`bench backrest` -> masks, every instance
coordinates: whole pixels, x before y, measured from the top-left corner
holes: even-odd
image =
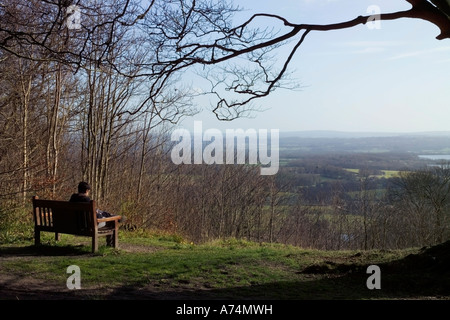
[[[43,230],[52,231],[63,233],[81,235],[92,235],[97,228],[97,218],[95,212],[95,203],[92,199],[89,203],[79,203],[66,201],[46,200],[41,200],[36,197],[33,197],[33,217],[34,215],[35,226]]]

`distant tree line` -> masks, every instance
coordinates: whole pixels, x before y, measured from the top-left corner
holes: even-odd
[[[415,153],[407,152],[354,152],[359,149],[356,147],[347,152],[340,149],[336,151],[313,153],[304,153],[300,151],[295,151],[287,150],[283,152],[283,157],[287,159],[287,167],[297,168],[309,173],[323,173],[323,170],[327,168],[334,171],[332,178],[338,175],[346,174],[342,169],[344,168],[366,170],[372,171],[372,174],[379,174],[380,170],[402,170],[406,169],[413,170],[422,168],[427,164],[426,160],[418,158]],[[440,144],[438,150],[444,146],[448,146],[448,137],[445,142]],[[388,139],[401,144],[397,138],[392,138]]]

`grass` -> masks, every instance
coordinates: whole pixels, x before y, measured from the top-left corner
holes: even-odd
[[[185,241],[178,235],[143,232],[120,232],[121,249],[101,247],[97,254],[90,253],[89,238],[66,236],[57,244],[50,236],[43,238],[43,245],[35,248],[29,241],[0,246],[0,252],[6,259],[0,259],[2,274],[22,280],[31,279],[42,284],[33,292],[44,296],[50,292],[58,292],[60,298],[103,299],[131,298],[136,299],[152,298],[165,299],[183,298],[198,299],[277,299],[281,300],[302,299],[394,299],[427,296],[450,296],[443,294],[442,281],[438,284],[430,273],[407,273],[406,266],[392,267],[393,263],[402,262],[413,254],[419,254],[418,249],[387,251],[322,251],[277,244],[258,243],[234,239],[218,240],[198,245]],[[392,270],[383,274],[383,290],[369,290],[366,285],[367,266],[373,264],[381,265],[381,271]],[[81,271],[82,290],[71,291],[66,288],[67,268],[71,265],[78,265]],[[17,295],[14,287],[4,289]]]

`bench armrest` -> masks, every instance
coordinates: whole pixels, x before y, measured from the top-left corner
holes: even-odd
[[[121,216],[119,215],[115,216],[102,218],[97,219],[97,222],[105,222],[119,220],[121,219]]]

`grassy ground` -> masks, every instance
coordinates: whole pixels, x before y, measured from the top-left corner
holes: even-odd
[[[120,249],[101,247],[99,252],[93,255],[90,251],[90,238],[62,235],[62,241],[55,243],[50,234],[44,237],[43,244],[35,248],[30,240],[0,245],[0,299],[102,299],[273,299],[278,300],[323,299],[450,299],[450,242],[436,247],[395,251],[320,251],[276,244],[260,244],[232,239],[217,241],[201,245],[185,242],[180,236],[152,233],[120,231]],[[381,289],[368,290],[366,282],[371,275],[367,273],[367,266],[377,264],[381,271]],[[81,290],[69,290],[66,285],[67,279],[72,275],[66,271],[71,264],[80,267]]]

